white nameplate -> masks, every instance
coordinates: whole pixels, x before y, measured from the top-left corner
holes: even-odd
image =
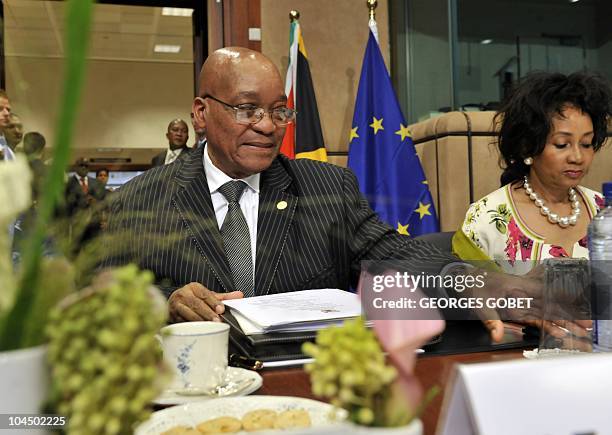
[[[502,362],[459,365],[448,385],[437,430],[438,435],[467,435],[474,434],[489,435],[543,434],[554,435],[595,434],[599,435],[612,434],[611,412],[612,408],[612,354],[592,354],[533,360],[519,360]]]

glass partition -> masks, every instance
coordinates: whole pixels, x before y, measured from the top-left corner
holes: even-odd
[[[612,2],[604,0],[390,0],[392,65],[392,78],[406,117],[413,123],[448,110],[495,110],[499,103],[521,77],[531,71],[540,70],[567,73],[588,69],[601,72],[612,80],[612,28],[609,24],[609,18],[612,14]]]

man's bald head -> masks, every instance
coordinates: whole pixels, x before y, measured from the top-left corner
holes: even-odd
[[[186,147],[187,142],[188,138],[188,128],[187,124],[183,119],[178,118],[171,121],[168,126],[166,136],[169,142],[169,148],[173,150],[181,148]]]
[[[188,128],[187,123],[183,120],[179,118],[177,118],[173,120],[168,124],[167,131],[169,132],[173,126],[178,124],[179,125],[183,126],[186,128]]]
[[[280,78],[280,74],[278,70],[271,60],[261,53],[256,51],[241,47],[227,47],[215,51],[209,56],[202,67],[199,78],[199,95],[202,96],[211,94],[216,95],[219,93],[223,93],[234,88],[237,82],[244,74],[257,69],[270,78]]]

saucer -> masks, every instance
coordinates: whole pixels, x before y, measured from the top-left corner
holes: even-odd
[[[262,386],[262,378],[257,372],[241,368],[232,367],[228,367],[225,378],[225,382],[245,382],[252,381],[246,388],[240,390],[234,394],[228,395],[229,397],[234,396],[245,396],[254,392]],[[178,394],[174,391],[170,390],[166,390],[151,402],[156,405],[166,406],[177,405],[199,402],[219,398],[213,395],[186,395]]]

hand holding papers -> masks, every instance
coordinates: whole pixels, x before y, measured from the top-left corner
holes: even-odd
[[[331,325],[340,323],[346,319],[356,317],[361,314],[361,306],[359,298],[356,294],[337,289],[317,289],[254,297],[243,299],[225,300],[224,304],[231,308],[232,315],[235,317],[243,331],[247,335],[277,332],[296,332],[315,331]]]

